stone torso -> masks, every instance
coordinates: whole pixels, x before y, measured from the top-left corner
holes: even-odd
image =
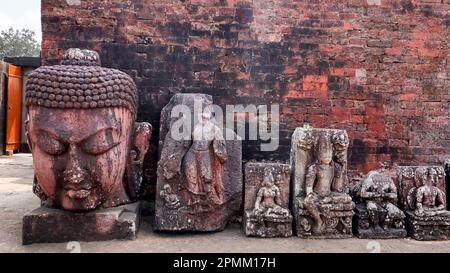
[[[215,135],[215,126],[212,122],[207,122],[203,124],[198,124],[194,129],[193,137],[193,141],[192,148],[195,150],[200,151],[204,151],[209,150],[211,144],[214,139]]]
[[[333,180],[334,174],[334,166],[332,165],[323,165],[319,164],[315,166],[316,170],[316,180],[314,190],[318,195],[324,196],[329,195],[331,192],[331,185]]]
[[[263,207],[269,208],[273,208],[276,204],[275,199],[278,193],[278,190],[275,186],[271,188],[262,188],[261,190],[263,199],[262,202]]]
[[[436,201],[439,191],[439,189],[435,187],[429,186],[424,186],[418,189],[418,194],[422,196],[423,198],[422,204],[424,208],[436,208],[437,204],[436,205]]]

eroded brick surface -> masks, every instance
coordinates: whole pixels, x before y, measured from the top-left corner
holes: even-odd
[[[281,134],[280,149],[275,152],[259,152],[259,144],[253,141],[244,142],[244,159],[288,159],[290,140],[294,128],[310,123],[315,127],[339,128],[347,131],[351,140],[349,169],[365,172],[379,168],[381,162],[396,162],[400,164],[441,163],[450,148],[449,105],[450,96],[449,49],[450,2],[446,1],[378,1],[356,0],[339,1],[277,0],[270,1],[218,0],[103,1],[83,0],[80,5],[68,5],[66,0],[42,0],[43,33],[43,64],[56,64],[64,49],[71,47],[83,47],[100,51],[104,66],[118,68],[128,73],[136,81],[140,94],[139,119],[151,122],[158,132],[161,109],[176,92],[197,92],[211,94],[217,104],[261,104],[280,103],[282,114],[280,121]],[[155,173],[155,158],[147,158],[147,172],[149,177]],[[153,140],[155,152],[158,135]]]

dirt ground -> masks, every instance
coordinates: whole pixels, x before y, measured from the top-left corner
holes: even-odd
[[[24,214],[39,206],[39,199],[33,195],[32,190],[33,169],[31,156],[26,154],[19,154],[12,157],[0,157],[0,252],[42,252],[46,253],[63,252],[130,252],[134,253],[149,252],[163,253],[170,252],[177,252],[181,253],[190,252],[197,253],[201,252],[250,253],[256,253],[279,252],[283,253],[324,252],[405,252],[409,253],[416,252],[450,252],[450,241],[442,242],[420,242],[409,239],[376,241],[355,239],[335,240],[306,240],[294,237],[284,239],[261,239],[245,237],[237,224],[230,225],[224,232],[203,234],[176,234],[156,233],[152,232],[152,217],[145,217],[142,224],[136,241],[119,241],[59,244],[44,244],[28,246],[22,246],[21,241],[22,225],[22,218]]]

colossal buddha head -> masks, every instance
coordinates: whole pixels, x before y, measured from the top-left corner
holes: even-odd
[[[146,123],[135,124],[137,101],[136,87],[132,79],[124,73],[117,70],[100,67],[99,55],[95,52],[86,50],[71,49],[66,52],[61,65],[39,68],[30,75],[27,84],[26,100],[29,117],[27,128],[29,142],[33,155],[33,163],[35,171],[35,193],[43,200],[55,207],[73,211],[83,211],[118,206],[131,202],[136,197],[141,180],[139,168],[146,153],[151,132],[151,125]]]

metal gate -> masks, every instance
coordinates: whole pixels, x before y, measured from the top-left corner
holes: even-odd
[[[22,68],[17,66],[9,65],[8,68],[8,76],[7,99],[6,128],[6,152],[8,155],[12,155],[14,151],[20,150],[21,138],[21,126],[22,104]]]

